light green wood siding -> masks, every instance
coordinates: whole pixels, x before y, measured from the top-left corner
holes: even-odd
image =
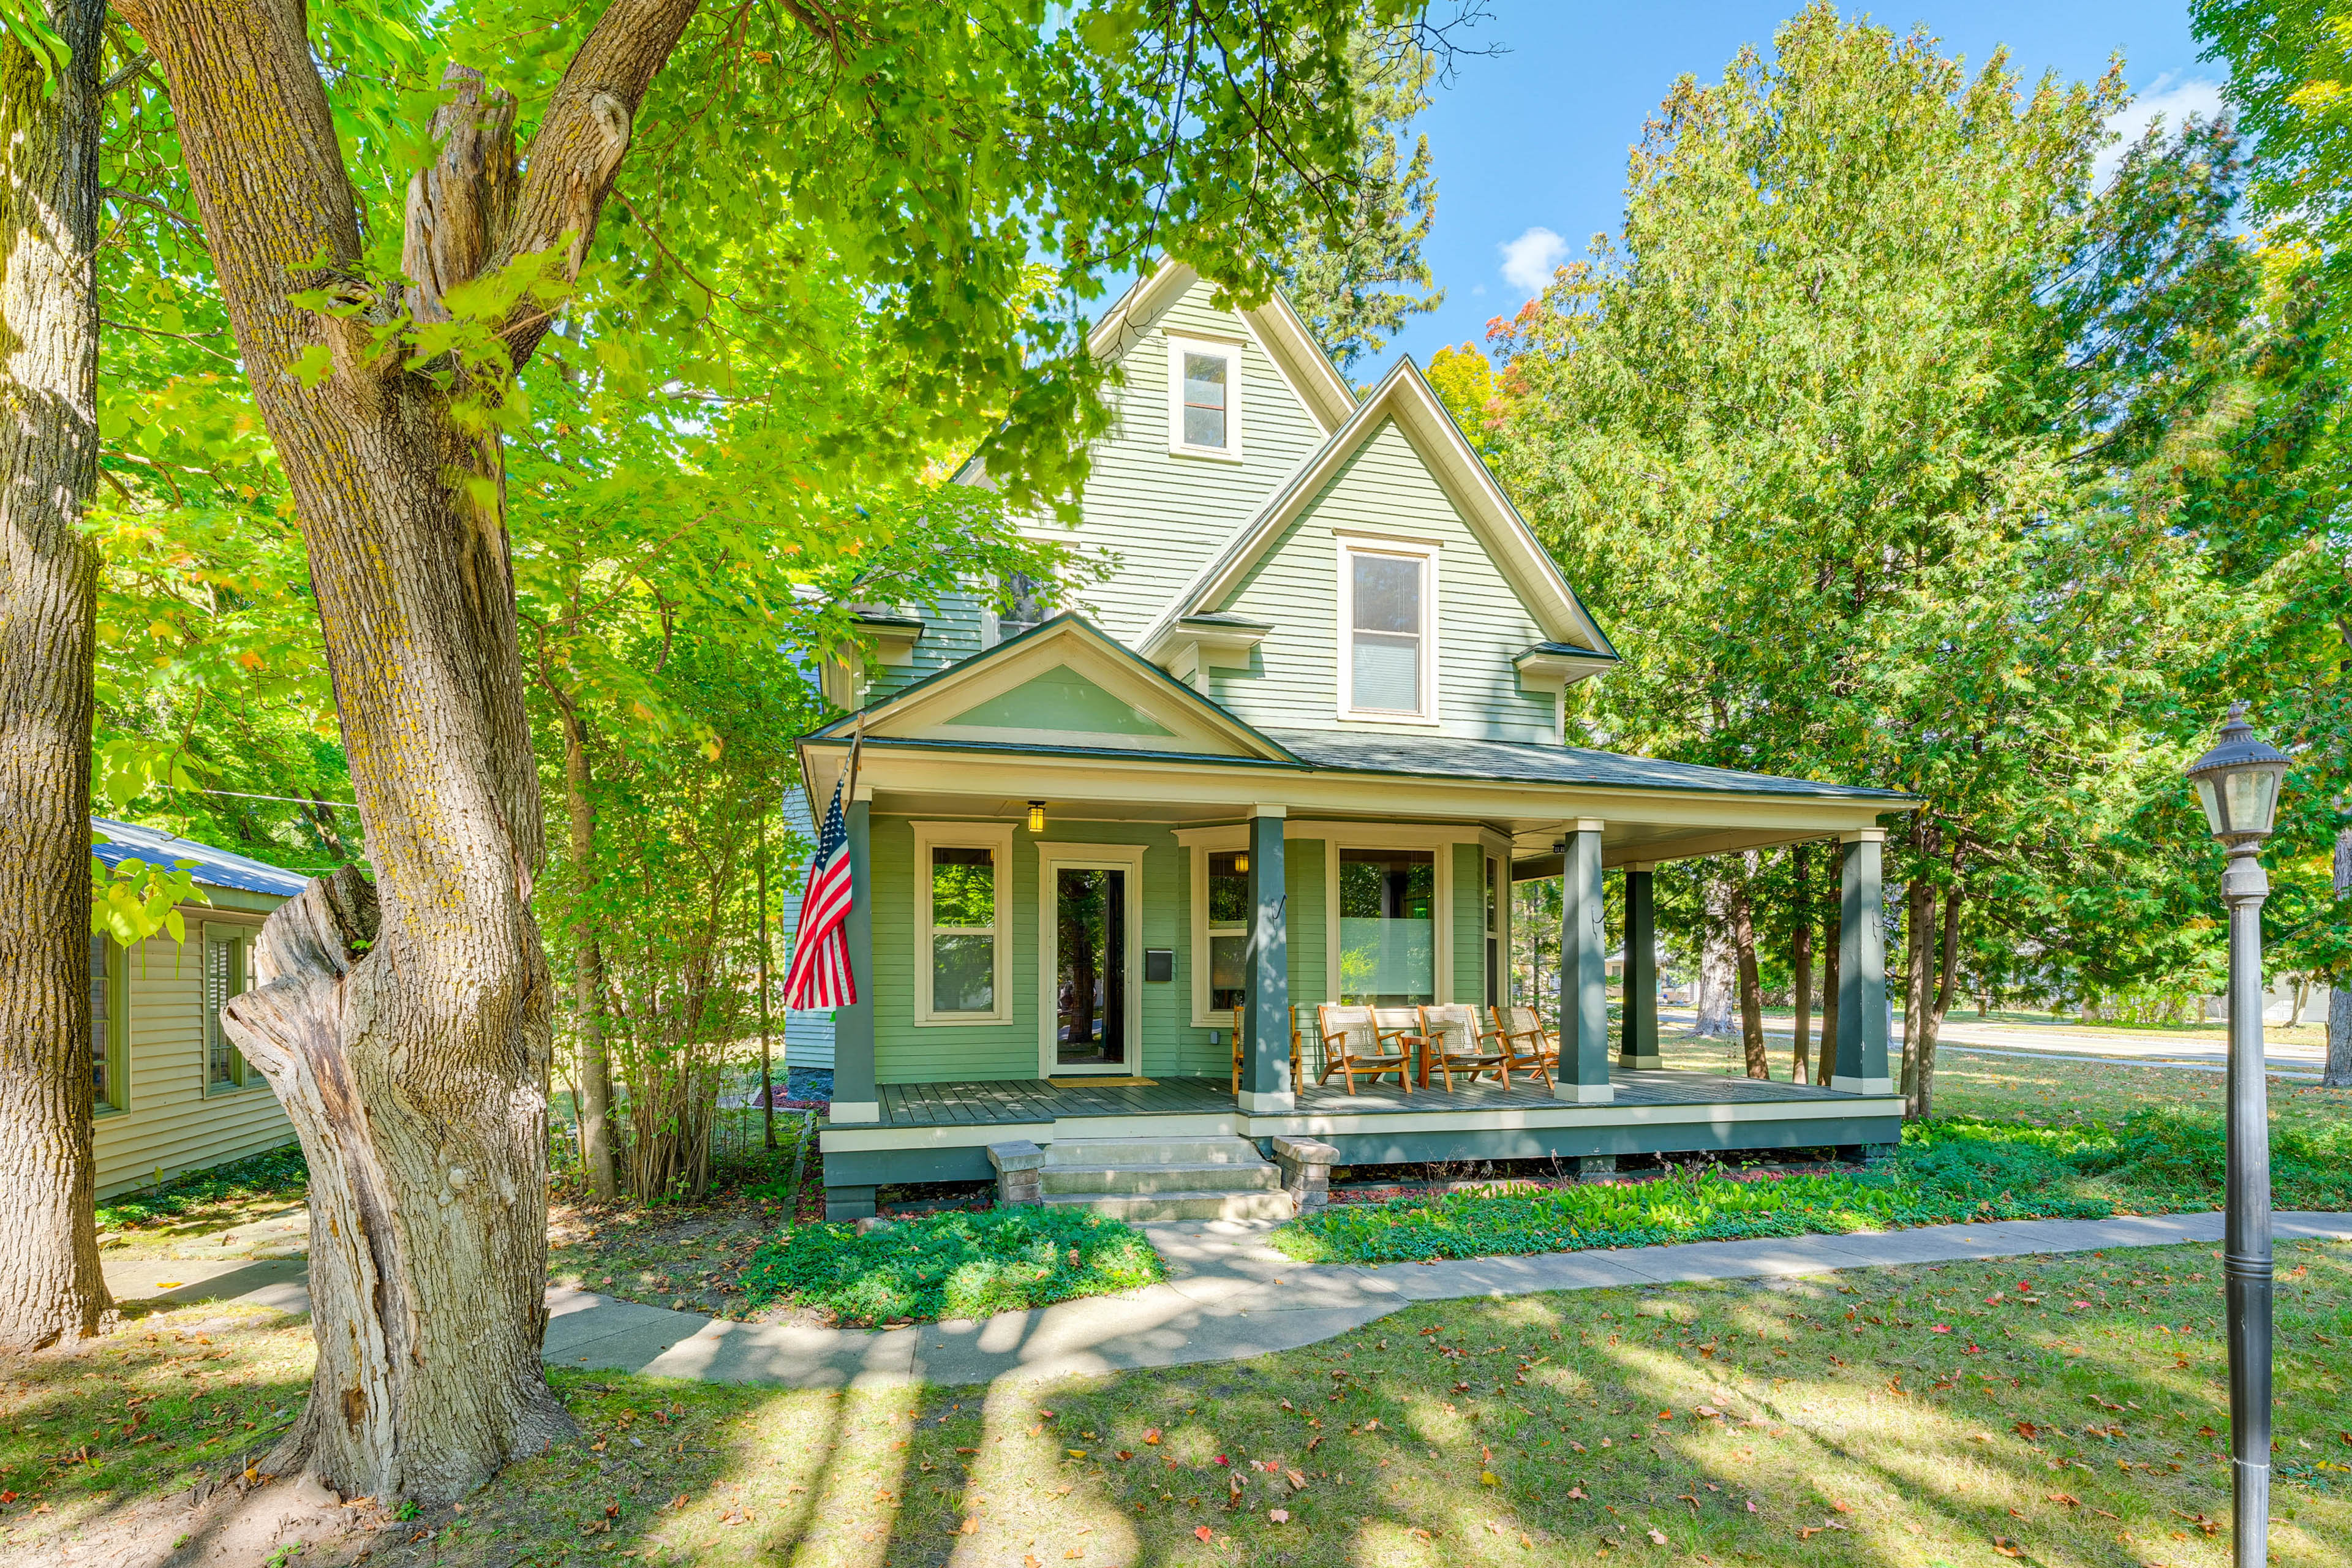
[[[1210,309],[1210,287],[1198,284],[1139,331],[1118,362],[1122,383],[1112,395],[1115,416],[1110,433],[1093,447],[1091,473],[1082,493],[1083,520],[1072,531],[1039,523],[1040,533],[1066,540],[1083,555],[1117,562],[1113,576],[1086,590],[1080,608],[1109,635],[1130,645],[1327,437],[1236,313]],[[1242,459],[1238,461],[1171,454],[1167,333],[1242,341]]]
[[[907,613],[920,616],[927,624],[908,663],[874,665],[868,700],[872,702],[894,694],[916,681],[982,651],[988,642],[990,596],[976,593],[942,595],[937,605],[909,606]]]
[[[913,820],[877,815],[872,819],[873,912],[877,1082],[885,1084],[1037,1077],[1039,1060],[1038,837],[1016,826],[1011,870],[1010,1024],[915,1026]],[[1141,946],[1176,948],[1181,956],[1187,870],[1171,829],[1143,824],[1050,820],[1045,838],[1058,844],[1144,845]],[[1142,1060],[1135,1066],[1140,1073],[1184,1071],[1172,1059],[1189,1050],[1189,1037],[1206,1034],[1189,1028],[1188,992],[1177,984],[1142,984]]]
[[[1312,501],[1221,609],[1274,625],[1247,670],[1212,670],[1209,694],[1249,722],[1271,726],[1328,728],[1336,719],[1338,698],[1339,547],[1334,530],[1357,529],[1408,535],[1441,542],[1437,573],[1439,716],[1443,732],[1457,736],[1532,742],[1557,741],[1555,700],[1549,694],[1522,690],[1511,659],[1544,636],[1400,428],[1391,421],[1367,441]]]
[[[1483,1006],[1485,1000],[1485,938],[1483,910],[1483,850],[1475,843],[1453,845],[1452,930],[1453,1002]]]
[[[1066,665],[1060,665],[946,721],[951,725],[999,729],[1032,730],[1173,738],[1174,732]]]

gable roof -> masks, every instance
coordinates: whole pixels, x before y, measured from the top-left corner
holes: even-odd
[[[1182,619],[1217,611],[1344,464],[1391,419],[1396,422],[1482,546],[1551,642],[1581,651],[1590,658],[1612,661],[1620,657],[1409,357],[1400,361],[1318,451],[1303,463],[1160,614],[1139,641],[1146,658],[1160,654]]]
[[[1340,427],[1356,409],[1357,399],[1351,387],[1332,363],[1289,301],[1277,289],[1263,306],[1237,311],[1311,416],[1327,434]],[[1140,279],[1103,316],[1089,332],[1088,348],[1098,359],[1116,360],[1142,337],[1148,326],[1165,308],[1203,280],[1191,265],[1165,258],[1156,268]]]
[[[195,861],[190,879],[199,885],[289,898],[300,893],[310,879],[300,874],[151,827],[93,816],[92,828],[109,841],[91,845],[91,855],[111,868],[131,858],[167,868],[183,860]]]
[[[1066,611],[968,658],[922,678],[877,703],[802,737],[802,742],[842,742],[861,732],[874,740],[1148,752],[1296,764],[1298,760],[1288,750],[1098,629],[1075,611]],[[1020,714],[1001,700],[1037,684],[1086,692],[1068,707],[1082,721],[1043,729],[1021,726]],[[1106,711],[1105,700],[1127,706],[1134,717],[1090,728],[1085,717]]]

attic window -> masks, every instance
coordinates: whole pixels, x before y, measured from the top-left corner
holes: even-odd
[[[1241,455],[1240,345],[1171,337],[1169,341],[1171,381],[1171,446],[1173,452],[1234,458]]]
[[[1343,717],[1435,719],[1435,653],[1432,628],[1435,591],[1436,552],[1402,546],[1361,547],[1342,542],[1339,560],[1341,586],[1340,708]]]

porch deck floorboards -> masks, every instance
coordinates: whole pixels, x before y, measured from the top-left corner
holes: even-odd
[[[1229,1079],[1163,1077],[1150,1084],[1089,1084],[1082,1079],[970,1080],[877,1086],[880,1119],[874,1122],[829,1122],[830,1126],[919,1127],[1033,1123],[1064,1118],[1225,1112],[1234,1106]],[[1484,1082],[1459,1085],[1450,1093],[1436,1086],[1402,1096],[1393,1083],[1360,1086],[1353,1097],[1336,1085],[1309,1085],[1297,1101],[1301,1114],[1370,1114],[1535,1108],[1575,1104],[1546,1093],[1537,1082],[1503,1088]],[[1619,1106],[1774,1103],[1853,1098],[1832,1089],[1682,1070],[1612,1068],[1611,1076]]]

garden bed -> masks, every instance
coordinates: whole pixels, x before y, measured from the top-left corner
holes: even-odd
[[[949,1318],[977,1318],[1149,1285],[1162,1279],[1161,1261],[1141,1232],[1117,1219],[1073,1208],[1018,1206],[981,1213],[948,1212],[901,1219],[864,1231],[845,1223],[795,1226],[761,1247],[740,1277],[752,1310],[784,1302],[817,1312],[836,1324],[864,1327]]]
[[[1885,1168],[1864,1171],[1731,1173],[1706,1166],[1643,1181],[1587,1184],[1517,1183],[1339,1204],[1286,1225],[1269,1238],[1277,1250],[1306,1262],[1386,1263],[1818,1233],[1832,1234],[1980,1220],[2082,1218],[2214,1207],[2221,1196],[2223,1142],[2219,1119],[2160,1109],[2134,1112],[2119,1131],[2095,1126],[2046,1128],[1957,1119],[1907,1127],[1898,1156]],[[2273,1139],[2273,1202],[2283,1208],[2352,1209],[2352,1127],[2323,1131],[2281,1128]]]

